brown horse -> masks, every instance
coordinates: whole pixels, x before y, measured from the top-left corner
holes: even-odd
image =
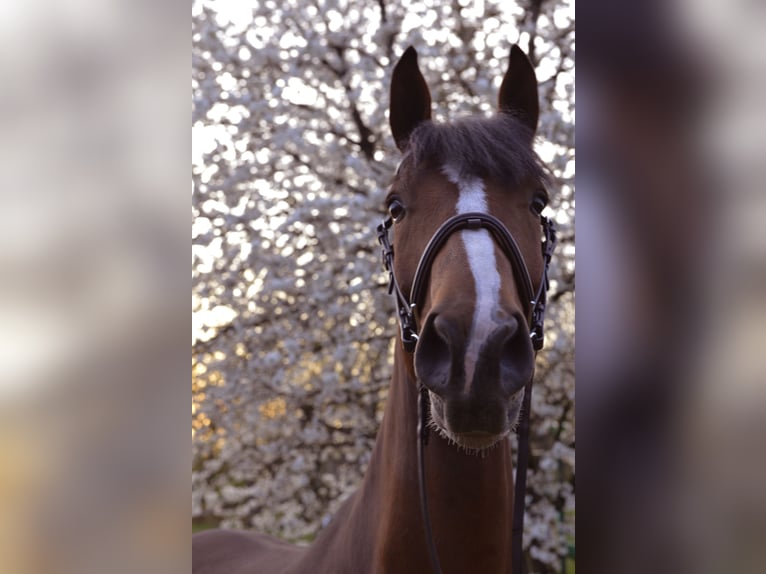
[[[533,68],[522,51],[514,45],[499,96],[499,113],[492,119],[469,119],[445,125],[432,124],[430,92],[418,68],[416,51],[409,47],[393,70],[389,119],[395,142],[404,155],[385,202],[391,217],[378,229],[401,323],[402,340],[396,345],[392,379],[383,421],[364,480],[310,547],[297,547],[270,537],[247,532],[214,530],[193,537],[193,573],[198,574],[421,574],[434,571],[428,548],[432,543],[444,574],[507,573],[512,569],[513,472],[510,439],[532,380],[536,350],[540,347],[546,271],[552,240],[546,220],[539,214],[545,204],[544,171],[531,147],[538,119],[537,82]],[[425,511],[432,526],[425,526],[419,491],[419,395],[433,435],[424,451],[423,488],[429,499]],[[393,247],[388,240],[389,226],[394,229]],[[547,241],[541,243],[541,221]]]

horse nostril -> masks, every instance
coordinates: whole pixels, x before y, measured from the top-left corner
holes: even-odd
[[[518,319],[514,318],[495,333],[501,350],[500,356],[501,379],[513,395],[524,386],[532,375],[534,367],[534,354],[531,342],[526,328],[521,327],[521,323]]]
[[[449,322],[445,319],[436,314],[431,314],[427,318],[421,332],[415,352],[415,369],[418,379],[427,387],[433,389],[446,385],[448,381],[452,362],[450,348],[451,336]]]
[[[415,372],[419,381],[431,391],[443,397],[451,396],[465,392],[477,392],[498,393],[509,398],[524,386],[531,376],[534,365],[534,355],[528,332],[523,317],[512,314],[501,316],[481,330],[456,318],[450,313],[439,313],[433,312],[426,317],[415,351],[414,362]]]

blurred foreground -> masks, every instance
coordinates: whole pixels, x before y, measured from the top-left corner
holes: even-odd
[[[578,205],[577,396],[579,481],[577,494],[578,560],[581,572],[764,572],[766,517],[765,471],[766,401],[764,339],[766,308],[763,294],[766,200],[764,175],[764,22],[742,3],[594,3],[578,12],[580,51],[578,59]]]
[[[188,155],[188,7],[174,14],[154,6],[123,2],[47,3],[4,3],[0,20],[0,73],[3,79],[0,112],[0,380],[0,571],[7,574],[58,573],[187,572],[188,554],[189,447],[188,442]]]

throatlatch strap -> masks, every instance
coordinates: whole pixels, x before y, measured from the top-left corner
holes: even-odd
[[[427,493],[425,478],[424,448],[428,441],[428,434],[427,421],[429,404],[428,391],[424,386],[419,384],[418,405],[417,444],[418,464],[418,480],[419,484],[421,513],[423,521],[427,547],[432,568],[434,574],[442,574],[437,552],[436,549],[428,510]]]
[[[522,544],[524,525],[526,481],[529,455],[529,435],[531,408],[531,396],[533,379],[531,378],[525,387],[517,436],[518,436],[516,475],[514,497],[512,540],[512,573],[521,574],[525,572],[523,568],[523,548]]]

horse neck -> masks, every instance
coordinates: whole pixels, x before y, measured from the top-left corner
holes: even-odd
[[[426,474],[429,510],[436,546],[444,572],[470,572],[505,573],[510,571],[513,484],[510,446],[507,440],[482,456],[467,455],[432,431],[425,449]],[[418,412],[417,403],[417,387],[412,366],[412,358],[397,345],[394,364],[394,372],[383,422],[362,491],[377,516],[375,563],[383,572],[429,572],[429,568],[418,490],[417,433]]]

